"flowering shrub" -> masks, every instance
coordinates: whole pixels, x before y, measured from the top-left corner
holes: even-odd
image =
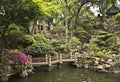
[[[19,51],[15,51],[15,52],[10,53],[10,59],[14,64],[19,63],[23,64],[29,62],[29,56]]]
[[[32,73],[32,65],[30,63],[30,57],[27,55],[19,51],[15,50],[16,51],[12,51],[11,50],[10,55],[9,57],[12,63],[12,67],[15,73],[16,72],[22,72],[27,70],[31,70]]]

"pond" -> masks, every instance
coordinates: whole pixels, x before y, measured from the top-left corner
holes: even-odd
[[[24,78],[10,78],[8,82],[116,82],[120,81],[120,74],[112,74],[98,73],[94,71],[80,68],[77,68],[70,65],[62,65],[62,68],[60,69],[54,69],[49,72],[40,68],[36,70],[34,74],[28,77]]]

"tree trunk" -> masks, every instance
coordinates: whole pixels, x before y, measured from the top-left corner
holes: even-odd
[[[35,23],[37,21],[34,20],[32,21],[31,22],[29,28],[29,33],[30,35],[34,35]]]
[[[78,18],[79,20],[79,14],[82,7],[81,5],[78,9],[77,13],[75,18],[74,29],[77,28]]]

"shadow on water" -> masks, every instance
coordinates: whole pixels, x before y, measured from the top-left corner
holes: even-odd
[[[61,69],[56,68],[50,71],[51,72],[46,71],[46,69],[41,67],[42,68],[37,68],[34,74],[28,77],[24,78],[13,78],[9,79],[9,81],[7,82],[119,82],[120,78],[120,74],[112,74],[98,73],[91,70],[90,70],[79,68],[74,67],[68,64],[64,64]]]

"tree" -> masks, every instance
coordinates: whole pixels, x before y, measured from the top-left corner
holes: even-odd
[[[59,13],[60,15],[59,5],[58,4],[58,0],[33,0],[33,2],[34,2],[39,6],[39,10],[42,12],[40,18],[40,20],[43,20],[47,22],[51,22],[52,24],[53,18],[56,18]]]
[[[0,6],[1,8],[2,13],[4,10],[4,13],[0,14],[0,37],[2,41],[0,42],[2,43],[1,47],[2,47],[1,49],[5,47],[6,38],[5,36],[7,35],[5,35],[8,30],[9,26],[9,25],[14,23],[19,26],[22,27],[23,27],[27,30],[25,30],[27,34],[29,31],[29,22],[32,20],[37,18],[39,14],[38,6],[31,0],[1,0]]]

